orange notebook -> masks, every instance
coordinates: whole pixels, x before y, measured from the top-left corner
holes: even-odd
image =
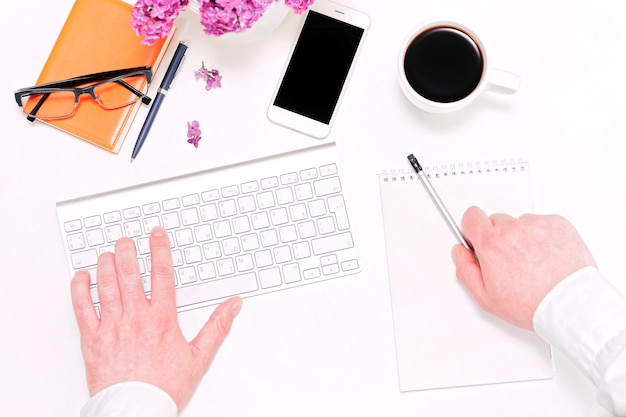
[[[142,66],[152,66],[153,79],[172,36],[158,40],[151,46],[141,44],[141,38],[136,35],[130,23],[132,6],[121,0],[76,0],[38,79],[37,84],[62,80],[82,75],[106,71]],[[71,117],[62,119],[41,121],[114,153],[118,153],[135,116],[142,103],[138,101],[131,105],[113,110],[105,110],[96,102],[90,98],[83,96],[76,111]]]

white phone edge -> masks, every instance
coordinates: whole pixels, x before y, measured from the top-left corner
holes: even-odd
[[[370,25],[370,16],[363,12],[350,7],[339,4],[329,0],[317,0],[307,11],[300,24],[298,31],[271,98],[266,115],[269,120],[276,124],[318,139],[324,139],[329,135],[343,97],[357,61]],[[278,107],[273,104],[298,41],[308,14],[310,10],[315,11],[322,14],[353,25],[362,28],[364,32],[357,49],[329,123],[325,124],[282,108]]]

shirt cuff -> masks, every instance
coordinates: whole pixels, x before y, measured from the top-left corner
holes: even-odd
[[[562,281],[549,292],[539,305],[534,315],[533,322],[535,332],[572,360],[597,386],[612,358],[618,352],[612,352],[616,340],[624,337],[626,326],[626,297],[607,281],[595,267],[585,267],[574,273]]]
[[[142,382],[124,382],[110,386],[99,392],[89,400],[81,410],[80,417],[87,417],[177,417],[177,406],[173,400],[166,392],[151,384]]]

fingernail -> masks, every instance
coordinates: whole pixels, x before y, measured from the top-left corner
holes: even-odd
[[[166,233],[164,229],[160,227],[157,226],[152,229],[152,235],[155,237],[163,237]]]
[[[244,301],[240,298],[236,298],[238,299],[232,304],[230,309],[230,313],[233,318],[237,317],[237,316],[241,310],[243,302]]]

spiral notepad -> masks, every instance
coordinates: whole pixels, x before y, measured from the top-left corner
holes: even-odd
[[[482,311],[456,277],[454,264],[451,258],[451,249],[457,242],[408,162],[396,171],[382,172],[379,178],[383,215],[400,390],[405,391],[544,379],[553,377],[553,366],[550,346],[532,332],[516,328]],[[529,166],[523,161],[505,160],[424,167],[424,171],[459,226],[465,209],[473,205],[479,206],[488,214],[500,212],[516,216],[533,211]]]

